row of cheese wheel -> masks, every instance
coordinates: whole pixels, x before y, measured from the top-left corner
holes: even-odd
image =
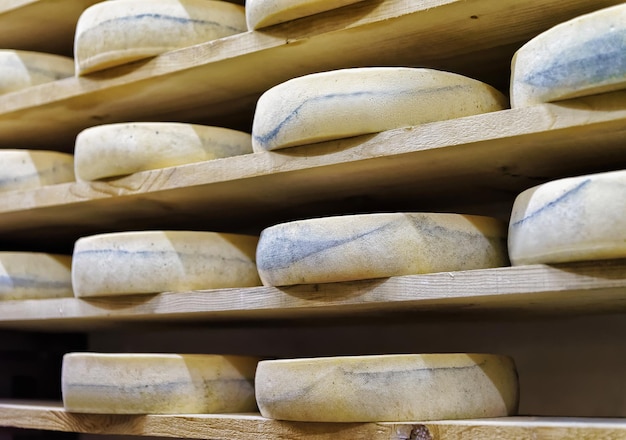
[[[626,170],[622,170],[553,181],[525,191],[515,201],[508,229],[508,256],[506,228],[498,220],[488,217],[453,214],[418,213],[383,213],[339,216],[295,221],[272,226],[262,231],[260,238],[244,235],[207,232],[173,231],[147,231],[104,234],[80,238],[75,245],[73,258],[43,254],[0,253],[0,297],[7,299],[66,296],[82,297],[150,293],[264,285],[276,286],[336,282],[415,274],[488,268],[508,265],[509,256],[513,264],[553,263],[626,257]]]
[[[409,421],[494,417],[516,414],[518,403],[518,381],[514,362],[507,356],[484,354],[427,354],[381,355],[269,360],[238,356],[205,355],[70,353],[64,356],[62,371],[62,395],[65,408],[70,412],[132,414],[227,413],[255,412],[258,408],[264,417],[284,420],[314,422],[354,422]]]

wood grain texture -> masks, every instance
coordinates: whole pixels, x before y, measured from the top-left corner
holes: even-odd
[[[585,0],[531,0],[521,3],[515,0],[431,0],[419,2],[366,0],[345,7],[253,32],[249,32],[167,53],[160,56],[79,78],[70,78],[0,97],[0,146],[7,148],[23,147],[71,151],[76,134],[84,128],[98,124],[131,120],[178,120],[226,125],[228,115],[239,113],[235,125],[247,126],[258,95],[272,86],[294,77],[309,73],[345,67],[381,65],[403,65],[440,68],[475,77],[503,89],[508,87],[508,67],[514,50],[536,34],[560,22],[592,10],[620,3],[616,0],[601,0],[591,3]]]

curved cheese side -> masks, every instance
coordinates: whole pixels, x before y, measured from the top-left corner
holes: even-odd
[[[18,50],[0,50],[0,94],[23,89],[36,85],[54,81],[64,78],[73,76],[74,72],[74,61],[72,58],[51,54]]]
[[[311,422],[357,422],[406,421],[456,419],[508,416],[516,413],[518,400],[518,382],[513,360],[505,356],[474,354],[428,354],[424,355],[387,355],[265,361],[259,363],[255,380],[257,401],[261,414],[265,417],[283,420]]]
[[[311,15],[340,7],[357,2],[362,0],[246,0],[246,13],[247,25],[249,30],[254,30],[280,23]]]
[[[511,262],[515,265],[626,258],[626,170],[556,180],[527,190],[517,197],[514,204],[509,226],[509,241],[508,245]]]
[[[268,90],[258,100],[253,122],[252,139],[254,151],[272,150],[353,136],[499,110],[506,107],[506,99],[502,94],[490,86],[475,80],[452,73],[426,69],[391,67],[368,67],[332,71],[308,75],[287,81]]]
[[[257,237],[243,235],[188,231],[142,231],[104,234],[81,238],[75,244],[72,267],[72,278],[76,297],[136,294],[235,287],[248,287],[260,285],[254,259]]]
[[[74,160],[73,155],[49,151],[19,150],[0,150],[0,192],[7,191],[38,189],[43,186],[75,181],[74,170]]]
[[[172,50],[177,49],[247,31],[244,7],[223,1],[203,0],[152,0],[148,1],[128,0],[117,0],[98,3],[86,9],[78,20],[74,43],[76,74],[81,75],[157,55]]]
[[[75,149],[75,172],[78,179],[88,181],[196,162],[252,153],[251,137],[248,133],[224,128],[180,123],[121,123],[90,127],[77,135]]]
[[[519,49],[512,60],[511,95],[511,107],[524,107],[542,103],[617,90],[626,87],[626,5],[622,4],[584,15],[558,25],[535,37]]]
[[[263,284],[273,286],[335,282],[423,273],[475,269],[507,265],[506,226],[493,218],[452,214],[412,213],[390,213],[341,216],[297,221],[272,226],[262,231],[257,250],[257,265]]]
[[[0,300],[15,300],[72,297],[73,293],[71,279],[71,256],[29,252],[0,252]]]
[[[249,357],[208,355],[70,353],[64,356],[62,370],[62,393],[64,406],[67,411],[85,413],[132,414],[227,413],[238,412],[251,412],[256,410],[254,391],[254,376],[258,359]]]

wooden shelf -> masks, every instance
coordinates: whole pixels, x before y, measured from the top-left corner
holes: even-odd
[[[621,3],[621,0],[534,0],[430,0],[415,2],[400,0],[365,0],[346,7],[254,32],[249,32],[167,53],[157,57],[86,76],[69,78],[0,96],[0,145],[4,148],[32,148],[71,151],[77,133],[88,126],[128,120],[182,120],[232,126],[247,126],[257,98],[263,91],[290,78],[308,73],[345,67],[377,65],[407,65],[439,68],[478,78],[504,90],[508,87],[509,64],[513,53],[521,44],[547,28],[586,12]],[[52,1],[27,2],[16,3],[56,4]]]
[[[256,440],[260,438],[278,438],[288,440],[335,440],[339,438],[353,438],[377,440],[447,440],[454,439],[481,440],[489,438],[504,440],[535,439],[585,440],[611,440],[626,437],[626,419],[562,418],[536,417],[513,417],[467,420],[416,422],[341,423],[313,423],[277,421],[264,418],[257,414],[241,415],[101,415],[70,413],[65,411],[60,404],[36,404],[0,402],[0,426],[45,430],[97,434],[149,436],[185,438],[243,440]]]
[[[140,322],[185,322],[192,323],[230,320],[287,319],[309,317],[323,318],[341,316],[353,316],[394,312],[409,313],[461,313],[504,311],[512,314],[563,313],[583,313],[618,312],[626,310],[626,259],[585,263],[524,266],[397,277],[350,282],[293,286],[280,288],[262,287],[181,292],[168,292],[152,295],[141,295],[84,299],[70,298],[10,301],[0,302],[0,328],[58,331],[76,329],[83,331]]]

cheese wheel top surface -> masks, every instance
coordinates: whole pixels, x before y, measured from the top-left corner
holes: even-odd
[[[73,76],[74,72],[74,59],[58,55],[37,52],[17,50],[0,50],[0,94],[23,89],[32,86],[58,80],[64,78]]]
[[[0,252],[0,300],[12,300],[72,297],[73,293],[71,281],[71,257],[66,255],[29,252]]]
[[[44,186],[74,181],[74,157],[69,154],[50,151],[26,150],[0,150],[0,191],[30,190]]]
[[[587,14],[557,25],[532,39],[517,51],[512,61],[511,96],[511,107],[521,107],[621,89],[626,86],[626,3]]]
[[[371,133],[419,124],[500,110],[506,107],[506,99],[500,92],[483,83],[457,74],[429,69],[390,67],[367,67],[331,71],[308,75],[289,80],[266,91],[258,101],[253,121],[252,138],[254,151],[272,150]]]
[[[116,0],[98,3],[86,9],[78,19],[74,43],[76,74],[81,75],[156,55],[173,50],[247,31],[243,6],[223,1],[205,0]]]
[[[108,124],[85,129],[77,135],[75,149],[75,172],[78,179],[87,181],[130,174],[138,172],[227,157],[244,154],[252,153],[251,137],[248,133],[224,128],[182,123],[137,123]]]
[[[550,263],[622,258],[626,258],[626,170],[555,180],[524,191],[515,199],[509,226],[508,246],[511,262],[516,265],[527,264]]]
[[[311,15],[340,7],[357,2],[362,0],[246,0],[246,16],[248,29],[253,30]]]

